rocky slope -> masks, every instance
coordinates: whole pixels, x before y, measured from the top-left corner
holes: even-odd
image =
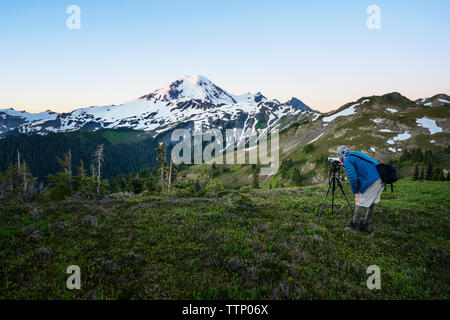
[[[448,104],[450,104],[450,96],[449,96],[445,94],[437,94],[432,97],[419,99],[415,101],[418,104],[430,107],[441,106]]]
[[[347,145],[350,149],[364,152],[380,161],[388,161],[398,159],[403,151],[418,148],[425,150],[432,150],[435,154],[440,153],[450,145],[450,104],[446,103],[442,105],[433,107],[414,102],[398,93],[394,92],[380,96],[363,97],[353,102],[348,103],[334,111],[324,114],[311,114],[293,124],[280,135],[280,160],[289,163],[289,171],[299,168],[304,184],[322,183],[327,180],[329,166],[326,157],[336,157],[336,150],[338,145]],[[253,171],[251,166],[231,166],[229,170],[219,176],[224,185],[237,185],[244,186],[252,183]],[[282,185],[291,185],[292,181],[285,181],[279,171],[275,176],[260,176],[260,182],[263,187],[276,187]],[[190,172],[196,175],[201,175],[209,170],[200,166],[191,168]],[[443,156],[442,168],[450,170],[450,160],[447,156]],[[437,95],[432,98],[443,99],[444,95]],[[405,168],[408,172],[414,168]]]
[[[381,96],[363,97],[356,101],[349,103],[334,111],[323,115],[287,133],[283,142],[285,155],[311,143],[317,147],[316,151],[331,155],[339,144],[346,144],[352,149],[357,149],[378,157],[382,159],[387,159],[407,148],[420,147],[427,149],[433,146],[447,146],[450,142],[450,104],[446,103],[439,106],[428,107],[421,103],[416,103],[398,93],[392,93]],[[446,95],[436,95],[435,97]]]

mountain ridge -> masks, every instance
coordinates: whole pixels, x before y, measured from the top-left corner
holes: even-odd
[[[268,129],[277,125],[282,117],[293,117],[303,114],[315,112],[307,106],[302,110],[288,104],[283,104],[276,100],[269,100],[261,92],[236,95],[230,93],[216,85],[204,76],[183,76],[164,87],[153,91],[137,99],[126,102],[119,105],[97,106],[82,108],[66,113],[56,113],[52,111],[45,113],[33,114],[7,109],[0,110],[0,135],[8,133],[30,133],[45,134],[49,132],[65,132],[79,130],[90,130],[124,128],[147,131],[153,138],[183,124],[187,127],[192,127],[191,122],[200,121],[207,129],[215,125],[220,128],[241,126],[245,130],[254,130],[256,125],[264,123],[264,129]]]

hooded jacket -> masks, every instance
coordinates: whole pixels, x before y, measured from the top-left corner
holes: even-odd
[[[351,184],[351,189],[353,193],[364,193],[370,185],[380,178],[380,176],[375,166],[379,163],[377,161],[361,152],[355,151],[353,152],[347,152],[343,162],[346,173]],[[370,163],[352,155],[352,154],[357,155],[372,162]]]

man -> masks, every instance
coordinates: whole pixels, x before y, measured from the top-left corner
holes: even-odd
[[[353,218],[350,224],[350,229],[354,231],[364,231],[371,234],[369,226],[374,215],[376,205],[379,201],[384,185],[376,168],[378,162],[370,157],[361,152],[350,152],[346,146],[339,146],[337,150],[337,155],[343,165],[351,185],[351,189],[355,196],[355,202],[356,206]]]

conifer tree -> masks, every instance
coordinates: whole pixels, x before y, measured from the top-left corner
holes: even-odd
[[[436,180],[436,181],[440,180],[442,171],[440,168],[435,168],[433,173],[432,180]]]
[[[295,185],[300,186],[302,182],[303,178],[301,176],[299,168],[294,168],[293,173],[292,179],[295,184]]]
[[[433,167],[431,161],[428,164],[428,166],[426,172],[425,179],[428,180],[432,180],[433,176]]]
[[[416,180],[418,180],[419,176],[419,169],[417,165],[416,164],[414,171],[413,179]]]
[[[67,176],[69,189],[70,191],[70,195],[74,194],[73,193],[72,178],[72,153],[70,148],[68,152],[64,154],[63,159],[57,157],[57,160],[59,164],[64,170],[64,171]]]
[[[5,186],[4,175],[0,170],[0,199],[6,198],[5,197]]]
[[[259,180],[260,166],[256,166],[253,172],[252,181],[252,187],[257,189],[258,188],[260,187],[259,182]]]

